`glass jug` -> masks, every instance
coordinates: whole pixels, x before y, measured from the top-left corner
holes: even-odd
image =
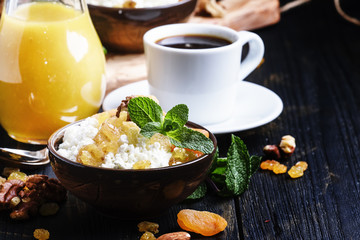
[[[67,124],[94,114],[99,110],[105,93],[106,84],[105,77],[105,56],[99,39],[91,21],[87,7],[83,0],[48,1],[36,0],[5,0],[0,22],[0,123],[11,137],[21,142],[36,144],[46,144],[48,137],[57,129]]]

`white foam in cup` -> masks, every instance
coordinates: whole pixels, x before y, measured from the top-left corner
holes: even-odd
[[[256,68],[261,61],[264,53],[264,45],[262,40],[257,34],[246,31],[242,31],[238,32],[226,27],[208,24],[181,23],[161,26],[150,30],[144,34],[144,46],[150,93],[158,98],[164,111],[168,111],[177,104],[186,104],[189,108],[189,120],[196,123],[206,125],[222,122],[230,118],[234,110],[238,84]],[[163,46],[155,43],[161,39],[172,36],[177,36],[180,35],[204,35],[213,36],[229,40],[231,44],[215,48],[197,49],[182,49]],[[243,46],[247,43],[249,44],[249,51],[245,58],[241,60]]]

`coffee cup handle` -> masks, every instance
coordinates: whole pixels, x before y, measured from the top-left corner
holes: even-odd
[[[239,38],[242,42],[241,46],[243,47],[246,43],[249,43],[249,50],[247,55],[241,62],[240,70],[238,75],[240,80],[242,80],[245,78],[258,66],[262,59],[264,54],[264,44],[262,40],[257,34],[247,31],[240,31],[239,33],[238,31]]]

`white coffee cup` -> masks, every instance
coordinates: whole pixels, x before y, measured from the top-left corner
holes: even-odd
[[[150,30],[144,34],[144,50],[146,58],[146,62],[150,94],[157,97],[164,111],[168,111],[177,104],[186,104],[189,108],[189,120],[199,124],[208,125],[221,122],[231,118],[236,102],[238,84],[254,70],[261,61],[264,53],[264,45],[262,40],[257,34],[246,31],[242,31],[238,32],[226,27],[208,24],[181,23],[161,26]],[[226,39],[232,43],[221,47],[201,49],[182,49],[159,45],[158,41],[165,38],[180,35],[206,35]],[[247,42],[249,45],[249,51],[245,58],[241,60],[243,47]]]

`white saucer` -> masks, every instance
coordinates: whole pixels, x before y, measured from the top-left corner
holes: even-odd
[[[279,96],[270,90],[262,86],[249,82],[243,81],[240,85],[238,92],[237,102],[234,108],[234,116],[230,119],[221,123],[203,126],[215,134],[227,133],[246,130],[261,126],[270,122],[279,116],[283,109],[283,103]],[[105,111],[116,108],[120,105],[121,101],[127,96],[134,95],[149,95],[149,89],[147,81],[144,80],[121,87],[108,94],[104,100],[103,105],[103,110]]]

